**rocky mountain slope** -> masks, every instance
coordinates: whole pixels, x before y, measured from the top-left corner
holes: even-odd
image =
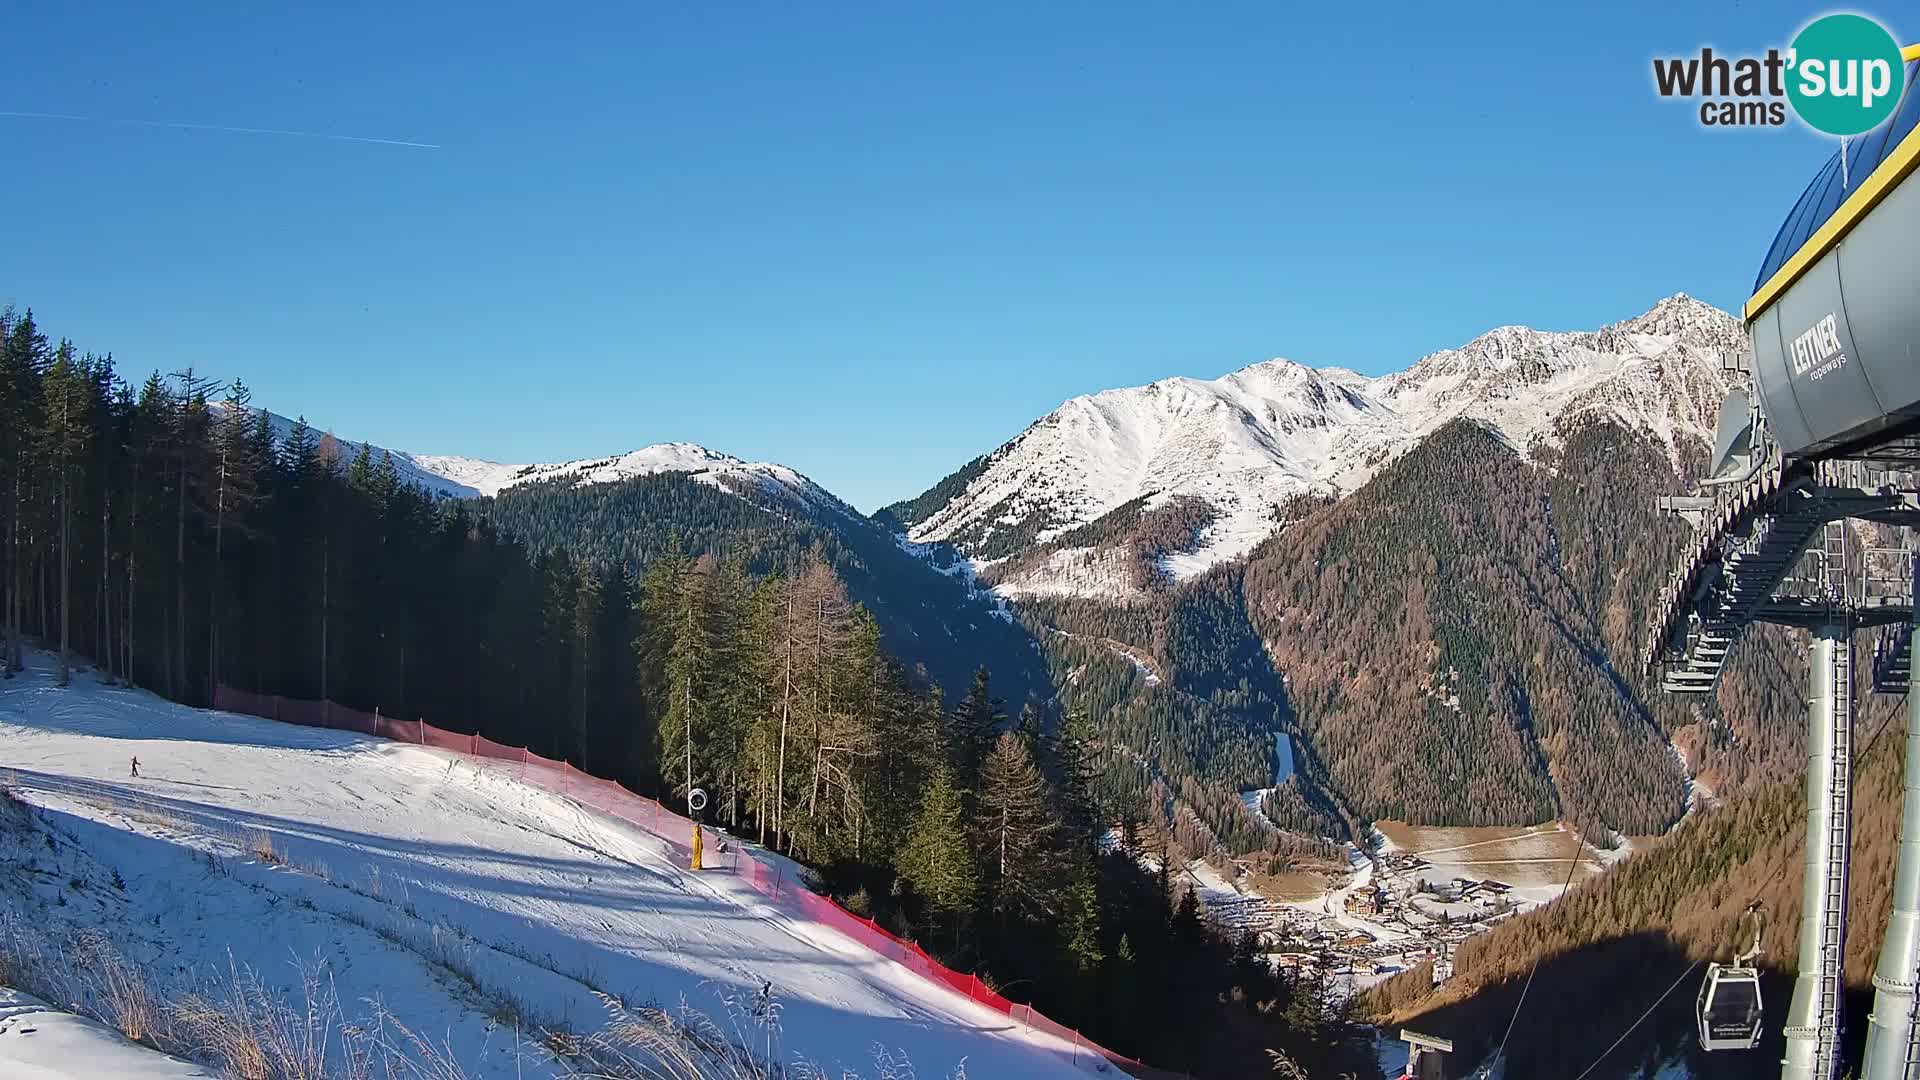
[[[1551,332],[1502,326],[1460,347],[1425,356],[1404,371],[1372,379],[1338,367],[1315,368],[1279,358],[1212,380],[1177,378],[1072,399],[993,452],[974,461],[919,497],[886,510],[918,542],[948,542],[979,563],[1005,596],[1126,596],[1138,593],[1138,576],[1101,536],[1076,544],[1073,534],[1124,508],[1147,514],[1180,500],[1190,530],[1174,548],[1155,553],[1152,567],[1161,581],[1177,581],[1249,552],[1287,519],[1289,501],[1300,496],[1342,498],[1455,417],[1478,420],[1528,456],[1553,451],[1566,421],[1584,417],[1611,419],[1656,441],[1676,464],[1690,442],[1707,438],[1725,385],[1721,363],[1745,346],[1733,317],[1680,293],[1638,316],[1593,332]]]

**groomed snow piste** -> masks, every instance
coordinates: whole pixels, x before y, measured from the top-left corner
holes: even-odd
[[[751,1003],[769,983],[780,1020],[780,1057],[870,1075],[878,1048],[910,1059],[920,1076],[1042,1077],[1112,1069],[1061,1041],[1026,1028],[770,902],[722,870],[695,874],[677,865],[663,840],[488,768],[432,749],[182,707],[140,691],[105,687],[94,672],[77,671],[70,689],[55,688],[49,657],[33,655],[28,673],[0,684],[0,783],[33,807],[39,835],[25,845],[21,829],[0,829],[0,863],[24,868],[0,884],[0,914],[101,928],[152,978],[181,985],[240,966],[292,994],[318,964],[350,1017],[379,1004],[478,1078],[563,1075],[550,1061],[540,1069],[497,1005],[505,991],[534,1019],[593,1031],[607,1016],[596,989],[636,1004],[689,1005],[728,1025],[725,997]],[[0,1036],[0,1075],[14,1075],[25,1059],[7,1057],[10,1036]]]

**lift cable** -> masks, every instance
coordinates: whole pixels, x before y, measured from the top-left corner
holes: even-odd
[[[1855,756],[1855,768],[1859,768],[1859,762],[1864,759],[1895,717],[1899,715],[1907,707],[1905,695],[1902,695],[1897,704],[1889,712],[1869,739],[1859,754]]]
[[[1583,1080],[1595,1071],[1613,1050],[1617,1049],[1638,1026],[1642,1023],[1685,981],[1697,970],[1703,961],[1697,959],[1677,977],[1671,985],[1605,1050],[1581,1073],[1574,1080]]]
[[[1538,969],[1542,954],[1537,952],[1499,1048],[1489,1062],[1487,1071],[1482,1076],[1490,1076],[1493,1063],[1503,1062],[1505,1050]],[[1575,847],[1569,861],[1568,874],[1562,888],[1562,898],[1570,887],[1586,845],[1575,831]]]
[[[1683,983],[1705,962],[1703,958],[1690,964],[1673,982],[1638,1018],[1583,1071],[1576,1076],[1574,1080],[1583,1080],[1594,1072],[1611,1053],[1616,1049]],[[1747,911],[1757,913],[1759,910],[1757,902],[1749,902]],[[1754,951],[1758,950],[1758,936],[1756,932]],[[1736,962],[1740,962],[1740,958],[1736,956]]]

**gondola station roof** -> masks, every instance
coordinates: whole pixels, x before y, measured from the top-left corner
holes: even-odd
[[[1920,45],[1903,50],[1907,66],[1904,97],[1886,124],[1843,144],[1814,177],[1780,227],[1763,262],[1744,314],[1753,340],[1755,385],[1776,441],[1787,456],[1818,457],[1853,451],[1909,435],[1920,423],[1920,298],[1920,186],[1910,179],[1920,161]]]

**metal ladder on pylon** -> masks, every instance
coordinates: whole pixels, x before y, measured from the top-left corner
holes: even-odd
[[[1840,519],[1825,522],[1822,527],[1820,558],[1817,569],[1821,576],[1821,585],[1829,600],[1837,604],[1843,604],[1851,598],[1852,577],[1848,569],[1848,552],[1851,540],[1847,520]]]
[[[1826,920],[1821,945],[1819,986],[1818,1077],[1837,1077],[1839,1062],[1838,1038],[1843,989],[1844,942],[1846,929],[1846,869],[1851,817],[1853,706],[1852,644],[1849,638],[1843,638],[1832,651],[1834,698],[1834,737],[1830,787],[1827,873],[1823,886],[1823,901],[1830,917]]]

